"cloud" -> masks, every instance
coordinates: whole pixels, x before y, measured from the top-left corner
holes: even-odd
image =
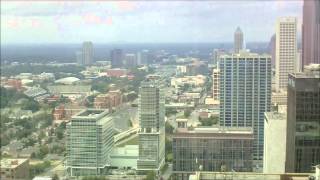
[[[52,36],[47,41],[81,42],[83,39],[101,42],[119,41],[142,42],[185,42],[192,41],[199,42],[232,41],[234,31],[237,26],[241,26],[244,32],[247,41],[262,41],[269,40],[274,31],[275,19],[280,16],[296,16],[301,19],[301,11],[302,1],[283,1],[174,1],[170,2],[166,1],[95,1],[91,2],[85,1],[45,1],[41,2],[31,1],[30,3],[18,2],[1,1],[1,31],[1,35],[5,35],[2,40],[5,42],[19,42],[23,41],[34,42],[39,42],[45,39],[38,36],[30,36],[27,32],[32,30],[40,34],[44,34],[44,29],[50,27],[55,29],[50,31]]]

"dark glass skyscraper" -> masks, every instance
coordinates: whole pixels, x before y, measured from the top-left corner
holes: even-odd
[[[310,172],[313,170],[313,166],[320,164],[320,70],[320,64],[306,67],[303,73],[299,73],[289,74],[288,92],[287,115],[287,141],[286,164],[286,172]]]
[[[302,36],[302,65],[304,66],[312,63],[319,64],[320,62],[320,1],[318,0],[304,0],[303,11],[303,15]]]
[[[123,66],[123,62],[124,56],[123,51],[120,49],[113,49],[110,53],[111,64],[112,68],[118,68]]]

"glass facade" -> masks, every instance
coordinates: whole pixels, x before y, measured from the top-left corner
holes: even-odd
[[[320,76],[319,78],[320,71],[318,71],[318,75],[316,76],[300,73],[289,75],[288,96],[288,106],[287,125],[288,129],[287,142],[287,158],[288,162],[286,171],[291,172],[310,172],[313,170],[313,166],[320,164]]]
[[[242,54],[226,55],[220,57],[220,125],[230,127],[253,127],[255,140],[253,144],[254,160],[263,160],[264,112],[270,111],[271,101],[271,56],[260,55],[249,53],[240,53]]]
[[[138,170],[159,170],[164,162],[165,152],[165,140],[164,117],[165,112],[164,105],[164,95],[162,90],[160,86],[160,82],[155,80],[151,80],[142,82],[139,92],[139,122],[140,128],[139,133],[139,157],[137,162]]]
[[[112,150],[113,144],[113,121],[111,117],[107,116],[108,112],[103,110],[85,110],[76,115],[72,117],[71,121],[67,125],[67,159],[66,164],[68,173],[72,176],[96,175],[100,175],[104,173],[104,168],[109,166],[110,160],[109,156]]]
[[[219,132],[212,131],[208,133],[188,131],[190,132],[176,133],[173,137],[173,172],[179,176],[179,174],[191,173],[195,171],[227,171],[248,172],[252,171],[253,160],[252,155],[253,134],[251,130],[245,133],[237,131]]]

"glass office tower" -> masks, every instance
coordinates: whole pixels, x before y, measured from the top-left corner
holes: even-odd
[[[255,160],[263,160],[263,150],[264,142],[263,144],[264,130],[264,112],[270,111],[271,99],[271,57],[268,55],[261,55],[245,52],[240,52],[240,54],[224,55],[220,57],[220,125],[228,127],[252,127],[254,131],[253,154]]]

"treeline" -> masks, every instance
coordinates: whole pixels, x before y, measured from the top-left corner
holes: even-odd
[[[38,102],[37,102],[31,98],[22,93],[15,90],[9,89],[8,89],[1,87],[0,92],[1,97],[0,98],[1,103],[0,104],[0,108],[10,107],[11,106],[15,104],[20,99],[24,99],[21,103],[20,105],[21,109],[26,110],[30,110],[34,112],[39,110],[40,106]]]
[[[2,76],[12,76],[17,75],[21,73],[26,73],[39,74],[43,72],[50,73],[69,73],[76,74],[86,69],[84,68],[86,67],[75,65],[65,65],[61,66],[47,65],[36,65],[25,64],[21,65],[7,66],[1,67],[1,70]]]

